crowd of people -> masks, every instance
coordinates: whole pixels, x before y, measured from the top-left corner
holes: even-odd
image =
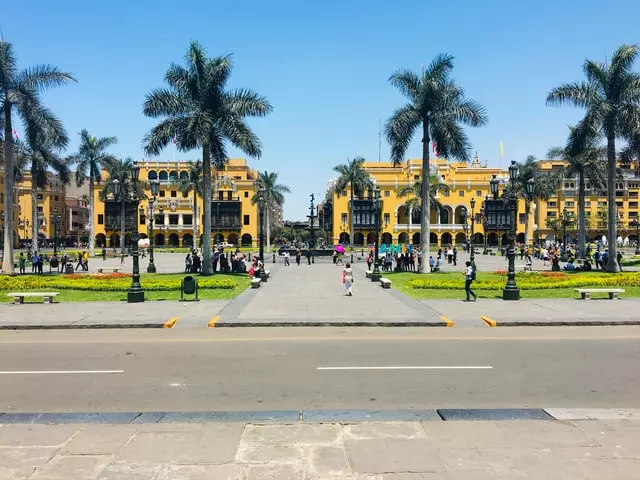
[[[88,271],[89,267],[88,265],[89,257],[87,251],[79,251],[76,255],[64,253],[60,257],[55,253],[48,255],[44,253],[35,251],[33,252],[29,251],[26,256],[22,251],[18,257],[18,263],[19,273],[22,275],[26,274],[26,265],[29,261],[31,265],[31,273],[40,274],[44,274],[44,265],[46,262],[49,266],[49,272],[56,271],[59,269],[59,273],[65,272],[65,268],[70,264],[70,269],[73,269],[73,262],[78,263],[74,270]]]

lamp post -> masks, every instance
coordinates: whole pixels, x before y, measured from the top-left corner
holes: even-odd
[[[266,282],[267,278],[264,267],[264,221],[265,199],[265,192],[264,187],[261,186],[259,190],[259,222],[260,226],[259,239],[260,244],[259,247],[259,258],[262,264],[260,271],[261,282]]]
[[[374,191],[374,196],[373,201],[375,212],[375,234],[376,232],[374,247],[374,268],[371,275],[371,281],[376,282],[380,281],[381,273],[379,269],[379,260],[378,256],[379,244],[380,213],[380,206],[381,202],[380,193],[380,189],[376,188]]]
[[[468,219],[468,212],[465,206],[460,207],[460,218],[464,233],[465,237],[465,244],[468,240],[468,233],[467,235],[468,227],[467,221]]]
[[[515,189],[515,183],[518,173],[518,168],[516,162],[512,161],[509,167],[509,187],[503,196],[505,209],[512,214],[510,225],[509,238],[510,243],[508,249],[508,270],[507,283],[503,290],[503,300],[520,300],[520,291],[516,284],[515,259],[516,255],[515,248],[517,221],[517,197]]]
[[[61,217],[58,213],[58,209],[54,207],[54,212],[51,216],[51,219],[54,226],[54,249],[53,253],[55,257],[57,254],[57,250],[59,231]]]
[[[636,232],[636,244],[635,255],[636,255],[640,254],[640,240],[639,236],[640,222],[637,218],[630,222],[630,226],[633,227],[635,226]]]
[[[471,230],[470,253],[470,260],[474,269],[477,267],[475,267],[474,244],[473,246],[474,238],[475,215],[475,207],[476,203],[475,198],[472,198],[470,202],[471,210]]]
[[[148,232],[149,242],[149,263],[147,269],[147,273],[156,273],[156,267],[154,263],[154,205],[156,201],[157,196],[159,192],[159,180],[153,180],[149,182],[151,190],[152,196],[149,200],[149,228]]]
[[[562,241],[563,249],[563,253],[566,254],[567,247],[566,230],[567,225],[569,222],[569,218],[568,220],[569,213],[566,207],[564,209],[563,207],[562,218],[563,236]]]
[[[139,237],[137,222],[135,222],[136,226],[131,236],[132,244],[133,269],[132,282],[128,292],[127,299],[128,303],[137,303],[144,302],[144,291],[140,282],[139,257],[138,243]],[[134,184],[138,182],[140,169],[138,166],[134,166],[131,171],[131,174]]]

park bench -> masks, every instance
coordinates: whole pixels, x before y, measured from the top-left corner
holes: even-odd
[[[524,264],[516,264],[515,267],[515,268],[517,272],[520,268],[523,272],[532,272],[532,266],[531,266]]]
[[[257,277],[251,279],[251,288],[259,288],[260,286],[261,281],[259,277]]]
[[[574,290],[581,294],[581,299],[590,299],[590,295],[593,293],[607,293],[610,300],[611,299],[618,299],[618,294],[626,292],[624,289],[614,288],[577,288]]]
[[[104,273],[109,272],[114,273],[118,273],[120,269],[118,268],[108,268],[102,267],[104,268],[99,268],[97,269],[97,273]]]
[[[370,278],[372,273],[372,271],[371,270],[367,270],[366,272],[365,270],[365,274],[366,278]]]
[[[389,289],[391,286],[392,281],[386,278],[381,278],[380,281],[381,286],[386,289]]]
[[[54,297],[60,294],[57,292],[15,292],[6,294],[9,297],[14,297],[14,304],[24,304],[24,297],[44,297],[44,303],[47,304],[52,303]]]

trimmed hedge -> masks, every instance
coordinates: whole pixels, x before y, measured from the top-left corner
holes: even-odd
[[[605,273],[587,273],[573,274],[561,272],[536,272],[532,273],[517,273],[517,285],[524,290],[537,290],[561,288],[604,287],[640,287],[640,272],[619,273],[615,274]],[[461,274],[460,279],[440,280],[436,274],[427,278],[412,278],[408,283],[409,287],[415,289],[458,289],[464,287],[464,278]],[[480,290],[497,290],[503,288],[506,280],[504,275],[492,275],[488,278],[481,278],[473,283],[473,288]]]
[[[126,274],[95,275],[82,274],[78,275],[58,276],[0,276],[0,291],[14,290],[21,291],[40,289],[48,289],[94,291],[127,292],[131,284],[131,276]],[[175,277],[171,279],[143,279],[143,288],[147,291],[174,291],[180,289],[180,281]],[[199,289],[234,289],[239,286],[238,282],[228,279],[217,279],[209,278],[198,278]]]

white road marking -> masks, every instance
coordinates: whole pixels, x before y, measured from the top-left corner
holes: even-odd
[[[483,370],[492,369],[492,366],[338,366],[334,367],[317,367],[317,370]]]
[[[44,370],[40,371],[0,371],[0,375],[21,375],[32,374],[36,375],[57,374],[117,374],[124,373],[124,370],[61,370],[57,371],[53,370],[49,371]]]

